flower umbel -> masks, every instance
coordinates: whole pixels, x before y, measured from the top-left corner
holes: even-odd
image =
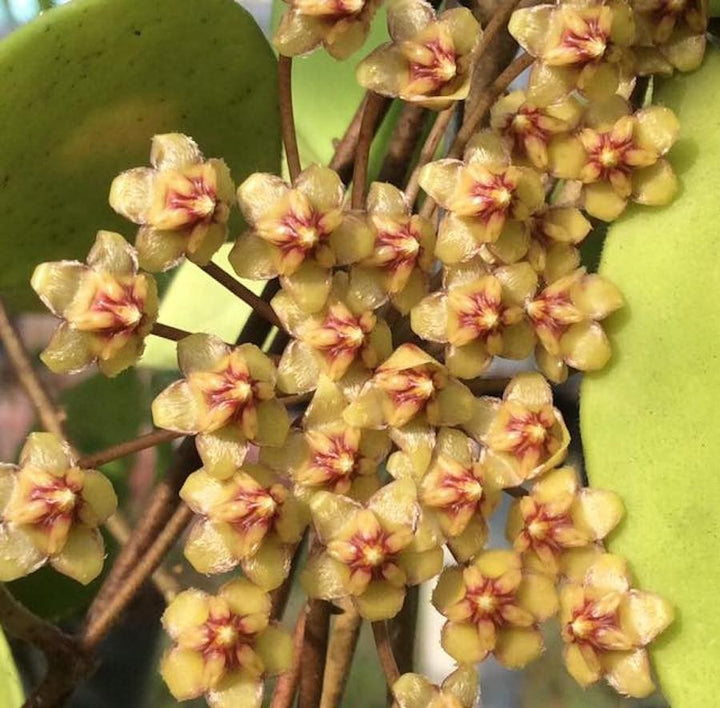
[[[200,470],[190,475],[179,494],[200,518],[191,532],[185,547],[185,555],[197,571],[205,573],[223,573],[241,564],[246,575],[263,588],[273,589],[280,584],[288,572],[293,545],[298,542],[306,524],[305,517],[297,501],[274,473],[259,464],[246,464],[227,479],[219,480]]]
[[[270,619],[271,601],[269,595],[245,579],[236,579],[222,586],[216,596],[194,589],[183,591],[170,603],[161,621],[174,643],[162,658],[160,671],[172,695],[181,702],[204,695],[210,706],[238,706],[258,708],[262,705],[263,679],[290,669],[293,648],[291,635]]]
[[[207,471],[219,477],[227,477],[244,462],[248,440],[258,445],[279,445],[284,442],[289,426],[289,420],[285,408],[275,397],[276,370],[271,360],[256,346],[249,344],[231,347],[216,337],[202,334],[185,337],[178,345],[178,360],[181,371],[187,377],[170,385],[154,400],[152,408],[154,422],[158,427],[197,435],[196,444]]]
[[[654,691],[646,646],[672,622],[673,610],[667,602],[655,594],[631,589],[626,561],[618,556],[603,553],[587,569],[581,580],[572,581],[560,590],[560,619],[565,646],[564,659],[569,672],[584,687],[604,677],[621,694],[636,697],[645,697]]]
[[[122,173],[112,183],[109,200],[115,211],[140,226],[136,240],[140,265],[151,272],[166,270],[176,265],[184,257],[204,266],[227,238],[227,224],[234,195],[234,186],[227,166],[222,159],[205,159],[193,139],[181,134],[164,134],[153,137],[150,159],[153,168],[135,168]]]
[[[448,620],[443,629],[441,643],[446,652],[459,661],[476,663],[482,661],[492,652],[498,661],[509,668],[520,668],[539,656],[543,649],[543,642],[537,627],[538,623],[549,618],[557,611],[558,601],[552,581],[541,575],[528,573],[522,569],[520,556],[512,551],[492,550],[483,552],[465,568],[451,567],[443,571],[433,594],[433,604]]]
[[[8,581],[27,575],[48,562],[59,572],[87,585],[101,572],[105,554],[104,543],[98,527],[116,511],[117,499],[110,481],[98,471],[78,468],[76,458],[66,443],[51,433],[30,433],[20,455],[20,466],[0,465],[0,579]]]
[[[63,320],[40,358],[55,373],[75,373],[96,362],[104,374],[113,377],[136,362],[143,352],[145,337],[150,333],[157,317],[158,307],[157,289],[153,277],[137,271],[137,252],[118,234],[100,230],[88,255],[87,264],[71,261],[44,263],[37,266],[31,280],[32,287],[50,310]]]
[[[391,2],[388,11],[388,28],[393,41],[377,48],[359,64],[357,72],[358,82],[366,88],[384,95],[395,97],[436,110],[442,110],[456,101],[465,99],[469,93],[475,52],[481,36],[479,25],[468,8],[454,8],[437,15],[431,5],[423,0],[396,0]]]

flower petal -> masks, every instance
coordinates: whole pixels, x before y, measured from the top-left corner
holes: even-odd
[[[53,433],[35,432],[29,434],[19,456],[19,463],[21,467],[29,466],[38,468],[56,475],[62,474],[75,464],[75,459],[71,449],[66,442]]]
[[[281,585],[289,573],[292,557],[292,546],[282,544],[274,533],[266,536],[257,552],[252,556],[241,561],[243,571],[250,580],[263,589],[268,591],[273,590]]]
[[[361,595],[354,597],[358,612],[366,620],[373,622],[389,619],[397,615],[402,608],[406,592],[405,587],[397,587],[385,581],[372,581]]]
[[[469,663],[477,663],[483,660],[493,648],[478,632],[474,625],[466,623],[447,622],[443,627],[441,635],[441,647],[458,662]]]
[[[79,262],[72,261],[44,262],[35,267],[30,283],[32,287],[45,305],[55,315],[62,317],[66,308],[70,305],[78,289],[82,276],[87,270],[87,266]]]
[[[51,565],[59,572],[72,578],[85,586],[97,577],[102,570],[105,554],[102,537],[98,531],[84,526],[75,526],[68,534],[67,540],[60,553],[50,559]]]
[[[200,653],[191,650],[174,647],[163,656],[160,665],[160,673],[170,692],[177,700],[182,701],[187,700],[201,696],[205,692],[204,673],[205,663]]]
[[[191,529],[184,548],[184,554],[194,569],[201,573],[208,574],[223,573],[229,571],[237,565],[238,561],[231,552],[223,536],[213,524],[207,521],[197,521]]]
[[[0,581],[7,582],[23,577],[34,571],[45,563],[46,558],[36,547],[32,542],[31,538],[18,527],[13,524],[1,523],[0,528]]]
[[[247,231],[239,236],[236,240],[228,255],[228,259],[238,277],[254,280],[270,280],[278,275],[276,259],[276,247],[269,243],[252,232]]]
[[[40,355],[41,360],[53,373],[76,373],[88,367],[96,358],[93,335],[88,332],[82,332],[72,329],[67,323],[63,322],[57,328],[49,344]]]
[[[511,669],[518,669],[523,667],[540,656],[544,648],[544,644],[539,631],[531,628],[503,628],[498,634],[497,642],[493,652],[497,660],[505,667]]]
[[[651,694],[655,689],[650,673],[650,667],[647,653],[643,648],[629,652],[607,652],[602,657],[602,664],[606,673],[606,677],[611,686],[622,695],[638,698],[643,698]]]
[[[188,243],[188,234],[184,231],[164,231],[147,226],[143,226],[137,231],[135,246],[137,250],[139,264],[141,268],[150,272],[160,272],[165,271],[175,266],[183,259]]]
[[[155,398],[151,407],[154,424],[158,427],[179,432],[193,433],[198,431],[199,419],[196,399],[192,393],[186,380],[179,380],[170,385]]]

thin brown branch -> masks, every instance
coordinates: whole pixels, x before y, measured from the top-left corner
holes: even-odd
[[[94,649],[107,634],[140,588],[161,563],[164,557],[185,529],[193,517],[193,513],[185,504],[181,503],[135,567],[127,574],[116,593],[107,604],[84,628],[80,635],[80,642],[84,649],[88,651]]]
[[[349,600],[344,607],[344,612],[333,617],[330,635],[320,703],[320,708],[336,708],[340,706],[355,652],[362,624],[362,618]]]
[[[32,644],[38,648],[45,654],[48,667],[46,675],[37,692],[27,700],[26,706],[53,705],[44,701],[45,696],[67,695],[72,689],[89,671],[91,663],[89,659],[82,651],[73,638],[65,634],[52,624],[35,615],[17,601],[4,585],[0,584],[0,624],[6,632],[19,639]]]
[[[455,112],[455,105],[439,113],[421,149],[417,164],[413,171],[405,189],[405,193],[409,204],[414,204],[419,190],[418,180],[421,169],[433,158],[442,139],[446,132]]]
[[[153,584],[163,597],[166,603],[170,603],[177,595],[182,588],[176,578],[161,565],[155,571],[152,575]],[[105,521],[105,527],[120,544],[126,544],[131,535],[131,529],[125,518],[120,512],[117,512]]]
[[[120,550],[111,568],[93,601],[86,616],[86,627],[94,624],[99,616],[105,614],[107,608],[124,585],[126,577],[139,562],[151,545],[156,535],[161,531],[181,503],[177,495],[189,473],[202,466],[197,454],[193,438],[186,438],[179,447],[173,462],[163,479],[154,490],[127,542]]]
[[[394,655],[400,674],[413,672],[413,665],[419,602],[419,586],[415,585],[408,588],[403,606],[398,614],[387,622]]]
[[[282,324],[269,303],[264,300],[219,266],[212,261],[200,268],[209,275],[217,282],[240,299],[249,305],[253,310],[257,312],[273,325],[282,328]]]
[[[372,629],[378,655],[381,665],[388,687],[391,688],[400,676],[400,673],[393,652],[387,625],[386,621],[377,621],[372,623]]]
[[[467,143],[474,134],[495,100],[502,94],[515,79],[533,63],[534,58],[527,53],[523,53],[514,60],[497,78],[477,102],[472,112],[464,121],[448,153],[448,157],[455,158],[461,157]]]
[[[191,335],[191,333],[187,331],[157,322],[156,322],[151,330],[151,334],[172,341],[179,341]]]
[[[322,688],[326,659],[331,608],[330,604],[323,600],[314,599],[308,601],[302,650],[300,682],[298,704],[298,708],[315,708],[319,705]]]
[[[289,670],[279,677],[274,690],[270,703],[270,708],[290,708],[293,704],[299,681],[306,619],[306,605],[303,605],[298,614],[294,631],[294,648],[292,665]]]
[[[477,51],[476,58],[476,62],[481,61],[495,39],[499,32],[505,28],[512,14],[522,0],[502,0],[497,7],[493,11],[490,20],[484,29]]]
[[[307,537],[307,529],[296,546],[291,561],[290,569],[283,583],[277,588],[271,592],[271,617],[276,620],[281,620],[284,614],[298,569],[300,561],[305,545]]]
[[[380,118],[383,106],[387,99],[377,94],[371,92],[366,100],[363,112],[355,158],[353,174],[353,180],[351,200],[351,207],[355,209],[362,208],[365,196],[370,150],[377,125]]]
[[[278,93],[280,109],[282,139],[285,150],[288,169],[292,181],[294,181],[301,172],[301,166],[294,118],[292,92],[292,58],[280,55],[278,62]]]
[[[183,436],[183,433],[166,430],[154,430],[154,431],[141,435],[131,440],[123,442],[87,456],[81,457],[78,462],[78,466],[84,468],[95,468],[115,460],[135,453],[173,440]]]
[[[62,438],[64,437],[63,422],[63,416],[56,406],[34,370],[31,359],[11,321],[4,303],[0,297],[0,338],[18,379],[35,409],[44,429]]]
[[[334,154],[328,166],[338,173],[343,183],[347,184],[351,180],[360,132],[360,127],[366,102],[371,92],[367,91],[364,95],[342,138],[336,141]],[[379,124],[391,105],[391,100],[386,99],[381,108]]]
[[[400,186],[404,181],[413,158],[429,112],[427,109],[407,102],[403,107],[392,134],[378,177],[378,181]]]

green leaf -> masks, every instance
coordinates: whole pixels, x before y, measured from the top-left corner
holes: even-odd
[[[15,663],[9,646],[1,629],[0,631],[0,705],[10,708],[17,708],[23,704],[24,700],[24,694]]]
[[[717,556],[720,533],[720,495],[718,415],[720,368],[718,364],[720,280],[720,200],[717,193],[720,158],[720,50],[710,47],[704,65],[692,75],[677,75],[660,86],[655,101],[676,110],[681,123],[681,139],[669,155],[683,185],[676,202],[661,209],[636,207],[610,228],[599,271],[619,286],[628,304],[609,324],[615,353],[611,365],[601,373],[586,377],[582,387],[581,424],[589,478],[594,485],[616,490],[624,499],[628,516],[609,548],[628,557],[639,587],[662,594],[677,607],[676,621],[657,643],[653,655],[662,688],[673,708],[692,708],[717,704],[717,667],[720,662],[720,614],[717,601],[720,573]]]
[[[0,220],[3,250],[0,289],[16,308],[40,306],[28,283],[36,262],[85,256],[99,228],[116,230],[133,240],[135,227],[114,214],[106,202],[112,178],[125,168],[148,164],[151,136],[157,133],[179,131],[194,136],[207,156],[225,157],[237,182],[254,171],[279,169],[279,122],[276,94],[276,62],[268,43],[248,13],[232,0],[77,0],[54,8],[0,42],[0,156]]]

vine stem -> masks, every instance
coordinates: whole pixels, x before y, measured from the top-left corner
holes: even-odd
[[[273,325],[279,328],[283,328],[282,324],[271,305],[211,260],[207,265],[199,267],[206,273],[221,285],[251,307],[254,311],[258,312],[261,316]]]
[[[429,110],[412,103],[408,103],[403,106],[391,137],[378,177],[378,181],[385,182],[398,186],[402,184],[408,173],[408,167],[412,162],[419,139],[430,114]]]
[[[191,333],[187,331],[168,325],[163,324],[159,322],[156,322],[151,330],[151,334],[168,340],[177,342],[191,335]]]
[[[330,603],[316,598],[308,601],[301,654],[300,686],[298,702],[298,708],[318,708],[321,694],[326,661],[331,607]]]
[[[319,708],[336,708],[340,706],[355,652],[362,624],[362,619],[352,603],[346,601],[343,613],[335,616],[332,621],[329,640],[322,692]]]
[[[413,171],[405,189],[405,193],[409,204],[412,205],[416,200],[419,189],[418,181],[420,172],[424,166],[431,161],[442,139],[446,132],[455,112],[455,106],[453,106],[439,113],[421,149],[417,164]]]
[[[378,655],[386,680],[388,687],[391,688],[400,676],[398,666],[393,653],[391,642],[388,630],[387,622],[383,621],[372,622],[372,629]]]
[[[503,0],[493,12],[489,22],[484,29],[477,51],[476,58],[476,62],[480,61],[489,48],[493,41],[500,31],[506,27],[511,15],[522,0]]]
[[[95,649],[117,621],[120,615],[146,580],[151,576],[193,517],[193,511],[181,502],[164,527],[132,570],[126,575],[117,591],[108,604],[87,623],[80,635],[81,646],[87,651]]]
[[[354,165],[361,124],[365,107],[371,92],[366,91],[342,138],[335,143],[335,150],[328,166],[339,174],[343,183],[348,183],[352,176],[352,169]],[[391,103],[390,99],[385,99],[380,110],[381,119],[385,115]]]
[[[378,122],[386,99],[375,92],[370,92],[365,103],[360,126],[353,173],[353,180],[351,200],[351,209],[361,209],[364,203],[370,150],[376,127]]]
[[[183,436],[183,433],[166,430],[155,430],[131,440],[111,446],[99,452],[79,458],[78,463],[79,467],[86,468],[95,468],[115,460],[146,449],[155,447]]]
[[[53,402],[48,392],[35,372],[29,355],[22,341],[12,323],[2,298],[0,298],[0,338],[20,383],[34,407],[37,413],[43,428],[61,438],[65,438],[63,426],[64,415],[60,412]]]
[[[156,588],[162,596],[166,604],[169,604],[177,595],[180,591],[181,587],[177,579],[167,570],[161,564],[152,575],[152,581]],[[126,544],[131,535],[131,528],[123,516],[116,512],[113,516],[106,520],[105,526],[115,539],[121,544]]]
[[[104,615],[116,596],[123,588],[126,578],[138,564],[142,556],[151,546],[156,535],[161,531],[181,503],[177,494],[190,472],[202,466],[192,438],[186,438],[178,448],[174,461],[146,504],[139,519],[125,545],[121,548],[92,603],[86,615],[85,628],[94,624],[99,616]]]
[[[90,657],[83,652],[74,639],[57,628],[28,610],[13,597],[4,584],[0,584],[0,614],[3,629],[13,636],[40,648],[46,657],[48,665],[47,673],[37,691],[26,701],[25,706],[49,706],[58,704],[52,702],[53,697],[66,697],[80,680],[91,670],[92,664]]]
[[[301,171],[301,166],[294,119],[292,92],[292,58],[280,55],[278,63],[278,91],[280,110],[282,139],[285,150],[288,168],[291,179],[294,182]]]
[[[303,605],[299,611],[295,625],[294,632],[293,662],[289,670],[281,675],[278,679],[270,703],[270,708],[292,708],[299,681],[306,619],[306,605]]]

